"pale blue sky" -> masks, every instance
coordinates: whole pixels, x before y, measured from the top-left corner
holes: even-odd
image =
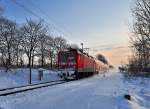
[[[117,43],[124,42],[124,40],[127,34],[121,34],[127,25],[127,23],[130,18],[130,1],[132,0],[15,0],[18,2],[22,4],[31,10],[38,15],[45,19],[46,21],[51,22],[51,21],[55,23],[59,29],[64,32],[66,36],[65,37],[75,43],[77,42],[78,43],[83,42],[87,44],[87,46],[93,46],[103,44]],[[15,20],[17,22],[21,23],[25,21],[27,17],[28,18],[36,19],[36,17],[35,17],[16,5],[16,4],[12,3],[13,0],[1,0],[0,4],[1,3],[5,9],[4,15],[11,19]],[[41,11],[49,17],[50,18],[46,18],[46,16],[41,13]]]
[[[9,18],[14,20],[19,23],[25,22],[26,18],[37,19],[36,17],[25,11],[21,8],[12,2],[16,1],[22,4],[26,7],[31,10],[39,16],[40,16],[48,22],[50,23],[53,22],[57,27],[60,30],[64,32],[66,36],[64,37],[66,38],[71,42],[79,44],[82,42],[85,43],[85,46],[88,47],[100,45],[115,44],[123,44],[128,42],[128,22],[131,18],[130,8],[131,2],[133,0],[0,0],[0,4],[4,7],[5,10],[3,14]]]

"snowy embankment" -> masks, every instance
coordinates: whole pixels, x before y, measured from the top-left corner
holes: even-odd
[[[128,102],[135,108],[133,109],[150,109],[150,78],[138,77],[129,77],[131,78],[126,78],[124,79],[125,89],[126,87],[125,92],[128,92],[131,96],[132,94],[132,101]]]
[[[29,78],[29,69],[25,68],[23,69],[12,69],[7,72],[6,73],[4,69],[1,69],[0,72],[0,89],[5,88],[11,87],[24,85],[28,84]],[[41,81],[38,78],[38,69],[32,69],[32,82],[33,84],[36,83],[44,82],[54,80],[56,80],[61,79],[57,76],[57,72],[48,70],[44,70],[43,75],[43,77]]]
[[[55,86],[44,88],[39,89],[18,94],[4,97],[0,97],[0,109],[150,109],[150,86],[149,82],[150,78],[145,78],[143,79],[139,78],[132,80],[134,79],[129,79],[125,78],[122,74],[121,74],[114,71],[108,73],[104,76],[103,74],[96,75],[92,77],[76,81],[73,81],[68,83],[62,84]],[[133,95],[131,101],[124,99],[124,94],[129,94]]]

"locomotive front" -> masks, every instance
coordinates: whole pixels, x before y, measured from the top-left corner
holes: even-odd
[[[74,79],[75,77],[76,68],[77,58],[77,51],[75,50],[69,50],[67,51],[60,51],[58,54],[58,63],[59,75],[61,78],[68,79]]]

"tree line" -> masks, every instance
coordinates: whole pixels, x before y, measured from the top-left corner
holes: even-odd
[[[129,63],[128,68],[131,72],[132,71],[138,72],[136,71],[149,72],[150,70],[150,0],[135,0],[134,5],[132,9],[133,21],[132,32],[134,33],[133,36],[130,37],[131,48],[133,52],[133,56],[129,59]]]
[[[30,20],[26,20],[26,22],[20,25],[13,21],[8,19],[8,18],[1,16],[0,19],[0,65],[3,66],[7,67],[8,70],[10,68],[8,67],[15,66],[19,67],[26,66],[31,68],[35,65],[36,65],[44,67],[44,66],[49,65],[52,67],[56,62],[57,55],[56,54],[61,50],[63,50],[69,46],[69,45],[66,39],[61,37],[62,36],[53,36],[50,34],[48,26],[44,24],[44,23],[41,19],[40,21]],[[35,64],[35,60],[37,61]]]

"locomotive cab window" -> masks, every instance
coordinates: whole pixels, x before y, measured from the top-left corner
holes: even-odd
[[[63,63],[66,64],[75,64],[76,60],[75,52],[71,51],[73,52],[61,52],[60,55],[59,60],[60,58],[60,63],[63,64]]]
[[[67,53],[63,52],[61,52],[59,56],[60,61],[59,61],[62,65],[64,62],[64,65],[67,61]]]

